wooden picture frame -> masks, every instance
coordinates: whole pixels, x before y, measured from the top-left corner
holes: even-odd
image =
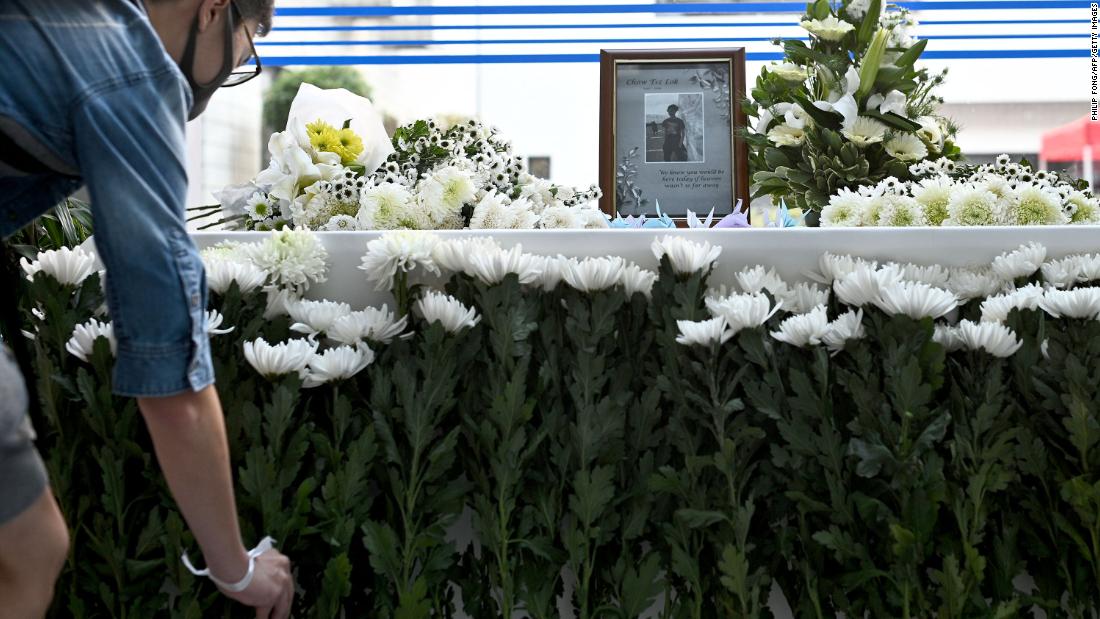
[[[745,48],[720,49],[626,50],[601,50],[600,127],[600,185],[604,195],[599,205],[610,217],[644,214],[650,217],[657,216],[657,205],[680,226],[685,226],[687,208],[704,217],[713,206],[716,219],[731,213],[740,198],[743,212],[749,209],[748,149],[739,132],[747,123],[741,104],[745,96]],[[728,117],[729,136],[720,128]],[[658,121],[662,109],[667,110],[668,117]],[[677,116],[681,107],[688,109],[683,118]]]

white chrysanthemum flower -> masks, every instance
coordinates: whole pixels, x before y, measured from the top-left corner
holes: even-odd
[[[209,336],[214,336],[228,334],[234,331],[236,327],[229,327],[225,329],[220,328],[224,321],[224,317],[218,310],[209,310],[206,312],[207,332]]]
[[[863,309],[848,311],[829,324],[826,333],[822,336],[822,341],[832,353],[836,353],[843,350],[848,341],[863,339],[867,334],[862,324]]]
[[[821,344],[829,329],[826,306],[822,305],[807,313],[789,317],[781,323],[778,330],[770,334],[775,339],[797,347],[815,346]]]
[[[905,315],[917,320],[929,317],[938,318],[945,316],[958,306],[958,299],[949,291],[921,283],[903,282],[897,284],[881,287],[878,300],[874,304],[888,314],[897,315]]]
[[[887,153],[899,161],[908,162],[919,161],[928,156],[928,150],[926,145],[917,135],[909,133],[905,133],[897,135],[886,141],[884,146]]]
[[[984,322],[975,323],[964,319],[955,327],[953,335],[953,341],[959,348],[975,351],[984,351],[995,357],[1006,358],[1014,354],[1022,347],[1023,343],[1012,330],[998,323]]]
[[[545,292],[551,292],[556,289],[564,279],[564,275],[569,267],[570,260],[560,256],[544,256],[542,259],[542,273],[537,284]]]
[[[435,170],[418,185],[419,202],[433,222],[441,222],[460,212],[465,205],[474,201],[477,197],[478,187],[470,173],[452,165]]]
[[[811,34],[823,40],[830,41],[839,41],[848,33],[854,30],[854,25],[846,21],[839,20],[837,17],[831,15],[823,19],[804,20],[799,24]]]
[[[415,306],[418,312],[427,323],[440,323],[447,332],[454,333],[467,328],[472,328],[478,324],[481,318],[473,308],[468,308],[452,296],[437,292],[431,291],[426,293],[417,301]]]
[[[736,334],[727,324],[724,318],[718,317],[701,321],[691,321],[681,320],[677,321],[680,334],[676,339],[677,343],[688,346],[712,346],[716,344],[724,344]]]
[[[366,308],[365,310],[352,312],[336,319],[326,332],[327,337],[337,343],[354,346],[365,340],[380,344],[389,344],[394,338],[401,337],[407,326],[408,317],[404,316],[398,319],[386,304],[379,308]]]
[[[794,286],[776,294],[776,298],[781,302],[785,310],[794,314],[805,313],[820,305],[826,305],[829,300],[829,290],[814,284],[799,282]]]
[[[917,137],[922,140],[932,148],[938,151],[943,149],[944,140],[943,129],[939,119],[931,116],[922,116],[915,119],[915,121],[922,126],[916,133]]]
[[[851,0],[843,11],[856,20],[862,20],[869,9],[870,0]]]
[[[552,206],[545,209],[540,217],[539,227],[545,229],[579,229],[584,227],[586,223],[586,219],[582,219],[579,215],[579,209],[566,206]]]
[[[862,307],[876,302],[879,298],[882,287],[900,284],[900,273],[895,269],[874,269],[867,265],[864,265],[856,268],[846,275],[834,281],[833,288],[838,300],[851,307]]]
[[[373,351],[365,345],[352,346],[342,346],[327,350],[322,353],[313,355],[309,360],[303,385],[304,388],[313,388],[324,384],[342,381],[353,377],[368,367],[376,359]]]
[[[1078,276],[1078,281],[1084,283],[1096,282],[1100,281],[1100,255],[1096,254],[1088,254],[1086,255],[1080,255],[1076,257],[1079,271]]]
[[[1065,224],[1069,221],[1063,211],[1060,196],[1047,188],[1033,184],[1027,184],[1017,188],[1015,194],[1008,204],[1007,215],[1010,222],[1016,225],[1052,225]]]
[[[259,243],[243,243],[231,241],[222,241],[212,246],[204,248],[200,252],[200,256],[204,264],[211,261],[220,260],[236,262],[249,262],[254,251],[259,247]]]
[[[963,344],[958,334],[958,330],[954,327],[943,324],[935,324],[932,340],[942,346],[946,352],[954,352],[963,348]]]
[[[1082,270],[1082,262],[1080,257],[1073,256],[1060,260],[1048,261],[1041,265],[1041,270],[1044,282],[1049,286],[1060,289],[1069,289],[1077,284]]]
[[[594,207],[574,207],[575,215],[582,221],[582,228],[587,229],[608,229],[610,226],[610,221],[605,213],[599,209]]]
[[[1076,224],[1084,224],[1089,225],[1100,224],[1100,200],[1094,197],[1088,197],[1083,192],[1077,191],[1072,191],[1065,197],[1063,207],[1069,219],[1069,223]]]
[[[859,269],[866,269],[875,270],[878,266],[876,262],[853,257],[849,255],[839,255],[826,252],[819,260],[819,267],[820,275],[811,274],[812,278],[821,283],[831,285],[837,280]]]
[[[327,252],[316,235],[308,231],[285,230],[272,233],[270,237],[249,252],[252,260],[255,264],[266,271],[274,284],[283,287],[291,287],[299,291],[307,290],[311,284],[326,281],[326,267]]]
[[[882,142],[886,134],[887,128],[884,124],[877,120],[868,117],[860,116],[854,120],[851,124],[842,128],[842,132],[843,136],[853,143],[859,146],[864,146],[876,143]]]
[[[117,344],[112,324],[108,322],[101,322],[93,318],[87,322],[76,326],[71,337],[67,342],[65,347],[68,352],[82,361],[87,362],[89,357],[93,354],[95,341],[101,337],[107,338],[112,355],[117,354]]]
[[[564,281],[571,287],[582,292],[592,292],[608,289],[621,283],[622,276],[626,266],[624,259],[620,257],[604,257],[600,258],[586,258],[582,260],[569,259],[565,265],[562,273]]]
[[[940,265],[919,265],[911,263],[893,264],[887,265],[897,268],[901,276],[902,280],[923,283],[933,286],[943,288],[948,288],[948,283],[951,276],[951,271],[947,268]]]
[[[465,273],[488,285],[495,285],[500,283],[510,274],[516,274],[520,283],[526,285],[537,281],[541,276],[544,263],[538,256],[523,253],[521,244],[508,250],[498,249],[484,249],[470,253],[466,258],[466,264]]]
[[[1009,314],[1013,309],[1026,310],[1038,310],[1039,302],[1044,296],[1044,290],[1035,283],[1027,286],[1019,288],[1007,293],[987,298],[981,305],[981,321],[1001,323],[1007,320]]]
[[[362,258],[361,264],[358,268],[366,272],[368,281],[375,282],[376,290],[386,290],[392,288],[394,278],[399,271],[408,273],[420,268],[440,276],[440,270],[434,261],[433,252],[440,238],[428,232],[407,230],[391,232],[369,242],[367,246],[367,252]]]
[[[243,346],[244,355],[249,364],[261,375],[269,379],[289,374],[302,374],[318,348],[318,342],[306,339],[299,339],[287,341],[276,345],[271,345],[262,338],[256,340],[245,342]]]
[[[829,203],[821,210],[820,221],[822,227],[853,227],[862,225],[862,217],[867,207],[868,198],[846,188],[830,198]]]
[[[263,289],[267,296],[264,318],[270,320],[277,317],[290,315],[286,306],[292,302],[296,301],[299,297],[293,290],[279,288],[275,286],[267,286]]]
[[[1047,252],[1046,248],[1039,243],[1031,242],[1013,251],[1003,253],[993,261],[992,268],[994,273],[1006,281],[1011,281],[1032,276],[1040,269],[1046,258]]]
[[[953,192],[948,207],[949,218],[944,221],[944,225],[959,226],[980,226],[997,225],[1003,219],[1003,209],[1001,203],[995,195],[986,189],[970,186],[959,186]]]
[[[767,132],[767,139],[777,146],[799,146],[803,143],[806,133],[804,128],[797,128],[784,123],[774,127]]]
[[[513,201],[505,207],[504,229],[520,229],[524,230],[537,228],[540,218],[539,214],[535,211],[535,205],[529,200],[522,198]],[[582,209],[575,209],[579,214]]]
[[[722,250],[721,246],[712,246],[709,242],[697,243],[688,240],[680,236],[667,235],[662,238],[655,239],[651,245],[652,252],[659,262],[666,255],[675,273],[683,275],[689,275],[699,272],[709,272],[720,255]]]
[[[351,313],[351,308],[349,304],[324,300],[319,301],[311,300],[297,300],[286,303],[287,310],[292,322],[291,330],[308,335],[315,335],[327,332],[336,320]]]
[[[239,290],[243,294],[251,293],[265,284],[268,275],[266,271],[249,261],[226,260],[214,258],[205,261],[205,267],[208,289],[216,294],[225,294],[229,289],[234,281],[237,282]]]
[[[961,300],[983,299],[997,294],[1003,290],[1005,286],[1004,280],[994,274],[990,268],[980,270],[960,268],[950,270],[950,276],[944,287],[951,291]]]
[[[791,63],[777,63],[766,66],[769,73],[774,74],[781,79],[785,81],[800,83],[806,80],[808,76],[808,70],[801,66]]]
[[[418,208],[413,195],[403,184],[383,182],[378,184],[372,183],[361,189],[357,217],[359,228],[363,230],[391,230],[416,227],[416,217],[412,212]]]
[[[902,195],[886,194],[879,198],[881,204],[876,225],[886,227],[918,227],[927,225],[923,209],[917,201],[910,197]]]
[[[360,226],[357,218],[349,215],[340,214],[333,216],[321,229],[324,231],[337,232],[358,231]]]
[[[511,218],[503,196],[492,190],[483,197],[474,208],[469,225],[470,229],[503,229],[510,228],[509,222]]]
[[[940,226],[949,216],[948,206],[951,200],[954,185],[949,178],[941,177],[937,177],[930,179],[926,179],[912,186],[912,196],[922,208],[928,225],[935,226]]]
[[[765,270],[763,266],[758,265],[753,267],[747,267],[735,275],[738,284],[743,292],[749,294],[755,294],[767,291],[776,296],[786,292],[788,288],[787,284],[780,278],[774,269]]]
[[[95,266],[95,256],[80,247],[71,248],[63,247],[56,250],[50,250],[39,253],[33,263],[24,258],[20,259],[20,264],[28,279],[33,279],[38,272],[46,273],[65,286],[78,286],[89,276],[96,271]]]
[[[254,192],[248,199],[245,204],[245,211],[252,221],[263,221],[275,215],[277,201],[267,194],[263,192]]]
[[[764,325],[783,305],[782,301],[773,306],[768,297],[762,294],[734,294],[726,296],[706,298],[706,306],[712,315],[723,318],[731,330],[735,333],[747,328],[756,328]]]
[[[650,298],[653,286],[658,277],[657,273],[640,267],[634,264],[630,264],[622,271],[621,283],[627,296],[631,297],[635,294],[639,293],[644,295],[647,299]]]
[[[995,174],[987,174],[980,177],[981,181],[976,184],[977,188],[987,190],[994,194],[999,200],[1006,200],[1012,198],[1014,189],[1011,183],[1005,177]]]
[[[452,272],[459,272],[468,273],[468,257],[477,253],[501,251],[501,245],[491,237],[481,236],[441,240],[433,247],[432,254],[433,260],[437,267]]]
[[[1089,287],[1066,291],[1049,289],[1039,300],[1038,304],[1046,313],[1055,318],[1066,318],[1088,320],[1100,320],[1100,288],[1093,288]]]

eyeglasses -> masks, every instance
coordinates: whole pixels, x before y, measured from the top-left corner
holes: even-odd
[[[254,78],[260,74],[262,70],[261,62],[254,45],[252,32],[250,33],[238,8],[235,2],[230,2],[233,17],[243,25],[249,42],[250,50],[250,54],[238,68],[231,72],[220,87],[231,87],[240,85]],[[231,20],[230,28],[234,30]],[[250,66],[247,66],[251,63],[255,63]]]

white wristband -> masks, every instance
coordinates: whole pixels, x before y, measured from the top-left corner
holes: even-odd
[[[252,582],[255,571],[255,562],[258,557],[272,548],[275,540],[270,537],[265,537],[256,547],[247,553],[249,559],[248,570],[244,577],[236,583],[227,583],[215,577],[208,568],[201,570],[196,569],[189,559],[186,552],[182,555],[182,561],[187,569],[194,575],[208,578],[223,591],[231,593],[238,593],[244,591]]]

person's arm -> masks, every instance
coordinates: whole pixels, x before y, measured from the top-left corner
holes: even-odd
[[[72,112],[78,162],[89,189],[97,249],[107,269],[107,302],[117,342],[113,389],[119,395],[137,397],[169,486],[213,573],[222,582],[237,582],[246,574],[248,561],[239,531],[222,413],[216,392],[205,321],[206,291],[202,261],[185,228],[186,167],[184,161],[184,122],[188,91],[167,59],[163,67],[127,80],[116,80],[86,97]],[[288,617],[293,590],[287,559],[275,550],[258,558],[251,587],[230,597],[256,607],[258,617]]]

